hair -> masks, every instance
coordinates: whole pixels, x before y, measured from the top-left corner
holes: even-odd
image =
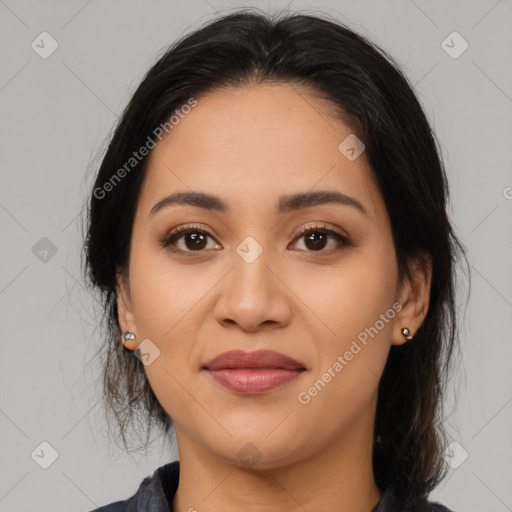
[[[465,252],[454,233],[447,215],[448,192],[446,175],[437,141],[410,83],[392,58],[374,43],[326,15],[289,14],[272,17],[254,9],[246,9],[216,18],[177,41],[164,52],[143,78],[119,120],[105,154],[88,201],[87,232],[83,247],[85,279],[88,285],[101,293],[107,338],[103,347],[103,386],[106,409],[116,420],[126,448],[126,432],[138,412],[149,432],[153,421],[167,434],[174,422],[157,400],[146,377],[143,364],[121,345],[118,318],[116,276],[127,269],[134,216],[147,165],[147,156],[104,194],[105,186],[147,140],[178,109],[189,101],[215,89],[270,83],[308,86],[320,97],[329,100],[338,119],[347,123],[365,146],[365,154],[384,200],[390,219],[400,279],[409,274],[412,258],[427,254],[431,262],[432,276],[428,312],[413,341],[400,346],[392,346],[379,384],[373,447],[373,468],[376,482],[381,490],[392,488],[405,496],[425,496],[444,478],[446,470],[442,458],[446,435],[442,427],[444,392],[458,338],[455,297],[457,255]]]

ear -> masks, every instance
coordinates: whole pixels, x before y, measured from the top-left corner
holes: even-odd
[[[118,272],[116,276],[117,282],[117,299],[118,322],[122,332],[129,331],[133,333],[137,336],[137,329],[132,307],[129,285],[127,276],[125,272]],[[139,343],[137,339],[125,341],[123,340],[123,345],[130,350],[135,350]]]
[[[411,259],[408,265],[408,272],[404,275],[403,280],[399,289],[397,301],[402,307],[396,316],[392,336],[392,345],[401,345],[408,341],[402,332],[402,328],[408,328],[413,337],[421,326],[426,316],[428,310],[430,295],[432,272],[432,265],[430,255],[422,253]]]

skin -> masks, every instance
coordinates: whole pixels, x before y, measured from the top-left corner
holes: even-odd
[[[388,213],[364,154],[350,162],[337,147],[353,131],[333,116],[333,106],[305,87],[288,84],[262,84],[214,91],[198,99],[198,105],[153,149],[134,220],[129,268],[118,279],[119,322],[123,330],[134,332],[138,338],[125,344],[132,351],[146,338],[161,352],[144,370],[156,396],[175,423],[180,462],[180,483],[172,505],[175,511],[322,511],[368,512],[382,497],[373,477],[371,457],[378,383],[391,346],[407,342],[400,329],[406,325],[414,335],[426,315],[430,285],[430,267],[411,260],[411,276],[400,281]],[[207,360],[229,349],[274,349],[302,363],[306,369],[296,380],[260,396],[237,395],[218,384],[201,367]],[[397,302],[401,308],[335,377],[305,405],[296,398],[314,384],[348,349],[359,334],[374,323]],[[280,195],[331,189],[354,197],[365,207],[366,215],[350,205],[324,204],[285,213],[276,212]],[[189,205],[172,205],[150,216],[151,207],[172,192],[192,190],[217,195],[229,205],[230,212],[213,211]],[[187,235],[175,241],[176,251],[159,243],[174,227],[194,225],[209,235],[199,252]],[[299,228],[319,225],[348,236],[350,245],[339,244],[331,235],[316,251]],[[255,239],[263,251],[259,257],[249,264],[235,250],[248,235]],[[255,464],[243,462],[237,453],[250,451],[249,442],[260,458]]]

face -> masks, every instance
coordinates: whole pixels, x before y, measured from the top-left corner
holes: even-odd
[[[124,280],[120,280],[118,302],[121,327],[137,334],[137,340],[127,347],[134,349],[144,339],[148,363],[144,368],[155,395],[176,424],[178,443],[211,454],[241,465],[244,451],[258,459],[260,469],[292,463],[364,433],[371,436],[378,383],[391,345],[406,341],[400,330],[405,324],[414,332],[421,322],[418,311],[425,310],[425,296],[409,294],[411,286],[400,286],[388,213],[363,152],[355,161],[338,148],[353,130],[333,117],[333,105],[315,96],[313,91],[294,85],[257,85],[217,91],[196,99],[198,103],[152,151],[134,219],[129,267]],[[251,351],[272,350],[299,362],[300,371],[271,369],[218,371],[204,368],[214,357],[231,350]],[[216,200],[172,202],[163,199],[178,192],[207,194]]]

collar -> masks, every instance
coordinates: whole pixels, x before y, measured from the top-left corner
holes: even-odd
[[[178,460],[157,468],[152,475],[145,478],[140,485],[138,490],[129,501],[126,512],[172,512],[172,502],[178,487],[180,466]],[[452,512],[441,504],[429,502],[426,498],[418,497],[406,499],[396,494],[392,488],[388,488],[377,505],[370,512]]]

